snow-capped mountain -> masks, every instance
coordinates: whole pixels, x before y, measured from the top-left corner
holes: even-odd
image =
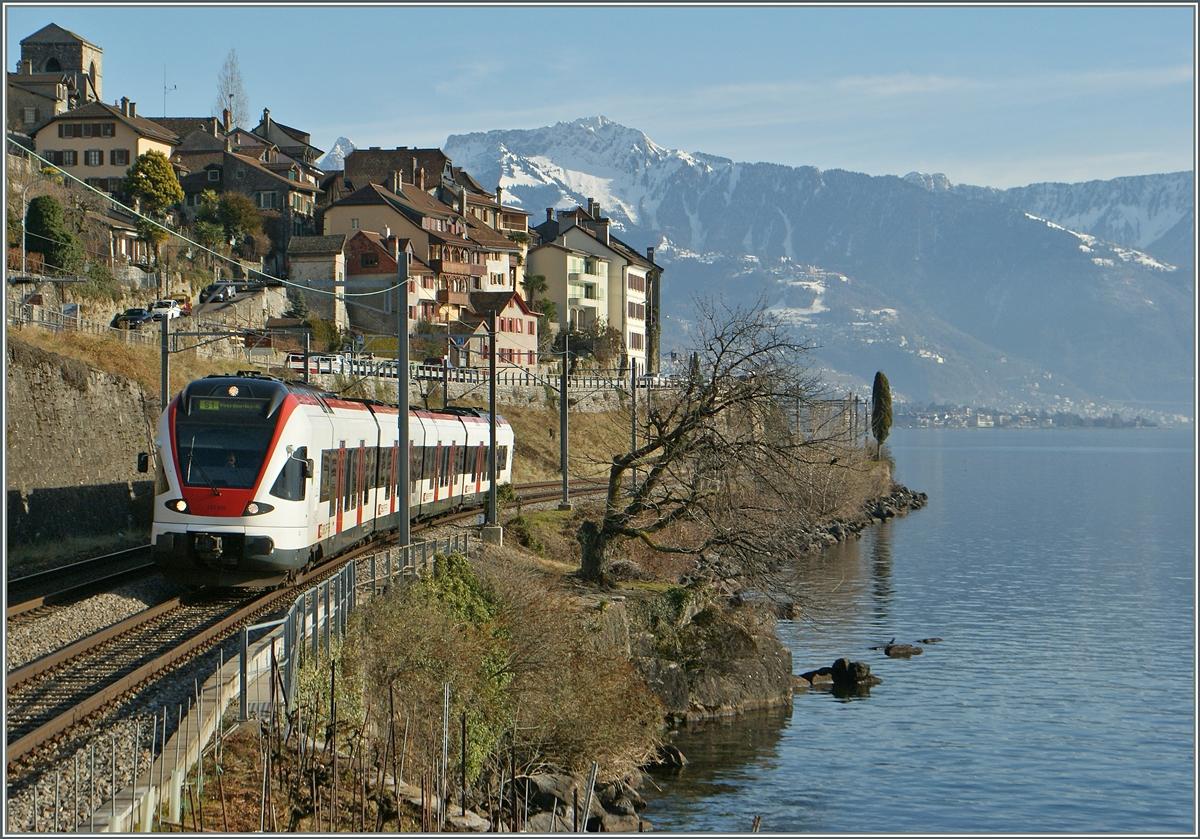
[[[465,167],[481,184],[501,183],[513,202],[537,216],[547,207],[586,206],[588,197],[597,200],[618,230],[655,229],[657,206],[674,178],[682,172],[694,169],[707,170],[729,164],[728,160],[704,154],[691,154],[658,146],[643,133],[599,116],[532,130],[494,131],[449,137],[443,150],[456,164]]]
[[[346,156],[356,148],[355,143],[344,137],[339,137],[335,142],[330,150],[317,161],[316,166],[325,172],[338,171],[344,170],[344,161]]]
[[[531,130],[501,130],[448,137],[445,153],[484,184],[502,184],[508,202],[519,203],[538,224],[546,207],[569,208],[596,199],[622,239],[639,249],[652,244],[666,269],[663,282],[663,348],[682,341],[693,294],[718,294],[748,300],[762,292],[818,346],[817,360],[866,386],[877,369],[897,368],[892,387],[914,401],[1080,408],[1088,402],[1177,403],[1191,413],[1194,278],[1161,253],[1162,244],[1181,228],[1192,229],[1188,173],[1057,189],[1027,187],[1025,193],[956,187],[943,176],[873,177],[851,172],[734,161],[706,154],[665,149],[635,130],[598,116]],[[1136,246],[1145,241],[1161,248],[1154,256]],[[1189,237],[1185,255],[1194,266]]]

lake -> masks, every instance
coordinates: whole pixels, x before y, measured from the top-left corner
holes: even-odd
[[[673,741],[692,762],[678,775],[656,775],[642,791],[650,803],[642,815],[660,831],[749,831],[754,815],[762,815],[762,832],[1178,832],[1195,833],[1195,488],[1193,434],[1187,430],[1029,429],[895,429],[889,441],[899,483],[930,495],[927,508],[865,531],[861,539],[831,549],[813,561],[811,605],[802,619],[778,623],[777,634],[792,648],[794,673],[829,665],[840,656],[865,661],[883,681],[864,698],[840,699],[825,691],[797,695],[791,707],[679,734]],[[870,649],[895,637],[898,644],[939,637],[911,660],[891,659]]]

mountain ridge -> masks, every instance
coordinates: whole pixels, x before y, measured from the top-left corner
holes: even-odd
[[[663,281],[663,348],[683,337],[678,331],[693,292],[765,292],[781,309],[804,310],[787,302],[805,285],[795,272],[813,270],[847,276],[818,311],[797,315],[796,328],[821,336],[820,359],[864,387],[884,348],[932,367],[913,379],[912,399],[961,403],[1003,397],[1011,407],[1061,407],[1153,401],[1191,409],[1193,272],[1191,172],[1056,187],[1032,185],[1012,191],[951,184],[944,175],[872,176],[834,169],[736,162],[712,155],[666,149],[638,131],[596,116],[536,129],[500,130],[450,136],[443,150],[481,182],[503,184],[507,198],[538,217],[540,208],[567,208],[596,198],[619,236],[638,248],[653,244],[668,268]],[[883,328],[870,340],[855,310],[896,309],[900,332]],[[1150,237],[1150,245],[1172,243],[1178,264],[1133,246]],[[997,372],[999,364],[1026,365],[1030,373],[1015,384]],[[1069,218],[1119,240],[1067,228]],[[1045,395],[1050,381],[1061,393]]]

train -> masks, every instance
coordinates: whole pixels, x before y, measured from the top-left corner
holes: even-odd
[[[398,530],[403,511],[399,474],[399,408],[372,400],[344,398],[309,385],[251,372],[194,379],[171,401],[157,424],[152,537],[153,559],[169,580],[220,587],[270,587],[285,583],[322,560],[382,532]],[[471,408],[450,408],[437,411],[410,410],[409,513],[415,522],[452,510],[484,507],[491,487],[489,415]],[[502,417],[496,417],[497,487],[511,482],[514,432]],[[138,470],[150,471],[150,453],[140,456]]]

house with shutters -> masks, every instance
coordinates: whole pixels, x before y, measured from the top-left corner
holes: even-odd
[[[612,234],[610,220],[603,216],[600,205],[589,198],[588,207],[557,211],[547,208],[546,221],[532,229],[538,243],[529,250],[527,272],[545,276],[547,283],[546,297],[555,303],[560,319],[560,328],[583,331],[602,323],[618,329],[622,336],[622,370],[632,365],[639,374],[658,369],[656,336],[657,286],[662,269],[654,263],[652,247],[643,256]]]
[[[515,256],[519,254],[519,245],[496,231],[475,216],[462,214],[415,185],[400,181],[401,173],[395,171],[390,187],[370,182],[327,207],[324,213],[324,235],[344,234],[350,237],[348,248],[358,234],[365,233],[368,241],[403,241],[410,252],[410,321],[427,320],[449,325],[459,322],[469,323],[476,315],[470,304],[472,293],[516,291]],[[537,318],[521,315],[520,331],[514,319],[512,331],[498,334],[497,347],[524,365],[532,364],[528,350],[537,351]],[[355,272],[364,276],[374,271],[385,277],[396,277],[398,264],[395,257],[373,252],[374,248],[347,253],[347,289]],[[348,303],[352,325],[360,329],[352,304]],[[378,265],[362,265],[362,259],[378,260]],[[384,307],[387,317],[395,309]]]
[[[155,149],[170,158],[179,141],[178,135],[155,122],[137,115],[136,104],[123,97],[119,106],[108,105],[98,101],[55,115],[38,127],[33,134],[35,153],[95,188],[112,193],[118,190],[128,168],[142,154]]]

